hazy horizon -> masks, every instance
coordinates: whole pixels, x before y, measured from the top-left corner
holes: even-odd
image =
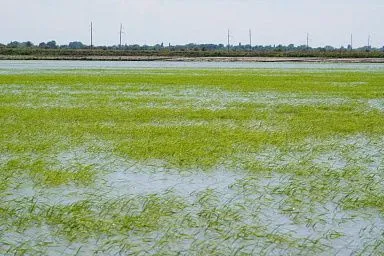
[[[363,3],[357,0],[326,0],[319,2],[300,0],[285,1],[281,0],[260,1],[242,0],[193,0],[145,0],[141,1],[127,0],[58,0],[54,2],[47,0],[2,0],[0,12],[0,42],[5,44],[11,41],[31,41],[35,44],[52,40],[56,40],[58,44],[67,44],[72,41],[79,41],[89,45],[90,21],[94,26],[94,45],[117,45],[119,41],[119,27],[122,22],[124,29],[123,44],[153,45],[159,43],[170,44],[204,43],[227,44],[227,28],[231,33],[231,44],[249,44],[248,30],[252,29],[252,45],[292,44],[299,45],[306,44],[306,33],[310,34],[309,44],[313,47],[330,45],[335,47],[346,46],[350,43],[350,35],[353,34],[353,44],[355,48],[367,45],[370,34],[372,47],[384,47],[383,24],[384,0],[367,0]]]

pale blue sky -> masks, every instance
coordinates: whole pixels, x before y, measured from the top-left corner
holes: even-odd
[[[231,32],[231,43],[237,45],[240,41],[244,44],[248,43],[248,30],[251,29],[253,34],[253,44],[305,44],[307,31],[310,35],[310,46],[328,45],[339,46],[348,44],[352,32],[354,39],[354,47],[367,45],[368,35],[371,35],[373,47],[384,46],[384,0],[324,0],[320,1],[302,0],[167,0],[0,0],[0,43],[7,43],[13,40],[23,41],[30,40],[36,43],[55,39],[61,45],[77,39],[89,45],[89,24],[92,20],[94,24],[94,44],[99,45],[106,45],[118,44],[119,36],[119,24],[123,23],[124,28],[123,43],[132,44],[152,44],[164,42],[164,44],[207,43],[221,43],[226,44],[226,35],[228,27]]]

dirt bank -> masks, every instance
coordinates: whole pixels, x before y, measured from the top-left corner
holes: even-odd
[[[384,58],[319,58],[297,57],[175,57],[153,56],[44,56],[22,55],[0,55],[0,60],[73,60],[96,61],[169,61],[192,62],[304,62],[319,63],[323,62],[338,63],[384,63]]]

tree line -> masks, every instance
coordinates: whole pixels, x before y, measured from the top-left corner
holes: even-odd
[[[384,46],[381,48],[376,48],[369,46],[365,46],[352,49],[351,44],[346,47],[342,46],[338,48],[331,46],[318,47],[314,48],[306,45],[296,45],[292,44],[286,45],[278,44],[280,45],[256,45],[252,46],[248,44],[244,45],[240,43],[237,45],[211,44],[197,44],[191,43],[183,45],[170,45],[172,44],[165,45],[162,43],[159,44],[151,45],[141,45],[135,44],[129,45],[97,46],[92,47],[93,49],[106,50],[115,50],[138,51],[159,51],[163,50],[176,51],[243,51],[270,52],[288,52],[317,51],[321,52],[330,51],[380,51],[384,52]],[[0,43],[0,48],[18,48],[23,49],[23,48],[46,49],[90,49],[90,46],[78,41],[69,42],[69,44],[63,45],[58,45],[56,41],[52,40],[47,42],[42,42],[37,45],[35,45],[30,41],[23,42],[13,41],[5,45]]]
[[[352,49],[350,45],[346,47],[342,46],[338,48],[330,46],[318,47],[314,48],[304,45],[256,45],[252,46],[248,45],[201,44],[169,45],[165,45],[161,43],[153,45],[141,45],[135,44],[131,45],[95,46],[91,47],[78,41],[71,42],[66,45],[59,45],[53,40],[47,42],[43,42],[36,45],[29,41],[25,42],[20,42],[14,41],[7,44],[0,44],[0,59],[10,59],[14,58],[23,59],[64,59],[68,58],[75,59],[86,59],[91,56],[101,58],[108,56],[117,59],[126,56],[182,57],[303,57],[326,58],[384,58],[384,48],[375,48],[370,46],[366,46]]]

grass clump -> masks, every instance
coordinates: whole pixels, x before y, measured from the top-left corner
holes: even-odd
[[[83,166],[79,165],[72,167],[69,169],[63,169],[59,170],[51,169],[48,164],[41,160],[39,160],[34,162],[31,166],[30,175],[33,179],[35,183],[44,186],[55,186],[66,185],[72,183],[79,185],[88,185],[92,184],[95,179],[96,173],[92,168],[92,166]]]

